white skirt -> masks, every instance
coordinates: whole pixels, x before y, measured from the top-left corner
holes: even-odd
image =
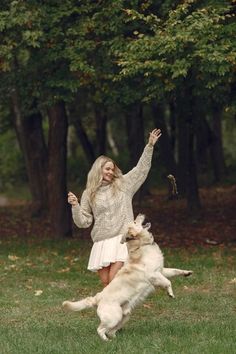
[[[118,235],[118,236],[100,241],[94,243],[92,247],[88,264],[88,270],[95,272],[98,270],[108,266],[112,263],[119,261],[124,262],[127,260],[128,254],[126,243],[122,244],[120,243],[122,235]]]

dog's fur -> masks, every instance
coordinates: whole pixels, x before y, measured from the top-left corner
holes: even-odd
[[[64,301],[63,306],[68,309],[74,311],[79,311],[88,308],[97,307],[97,314],[101,321],[97,331],[100,337],[106,341],[110,338],[115,337],[116,331],[120,329],[129,318],[132,309],[145,299],[149,294],[155,290],[155,287],[161,287],[166,289],[170,297],[174,298],[171,282],[167,278],[180,275],[188,276],[192,274],[192,271],[169,268],[164,268],[164,257],[159,247],[154,241],[153,235],[149,232],[150,224],[142,225],[144,221],[144,215],[139,214],[132,224],[129,225],[127,234],[123,236],[121,243],[127,242],[129,256],[127,261],[114,278],[101,292],[92,297],[88,297],[82,300],[74,302]]]

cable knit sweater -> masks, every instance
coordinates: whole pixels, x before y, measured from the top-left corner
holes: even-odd
[[[133,221],[134,217],[133,215],[132,200],[133,196],[144,182],[150,169],[153,152],[153,146],[147,144],[137,164],[133,169],[123,176],[121,186],[115,195],[114,195],[111,184],[100,186],[96,194],[95,201],[91,204],[86,190],[82,193],[80,204],[72,207],[72,216],[75,224],[80,228],[86,228],[90,226],[94,223],[91,233],[92,240],[95,242],[114,237],[124,233],[129,222]]]

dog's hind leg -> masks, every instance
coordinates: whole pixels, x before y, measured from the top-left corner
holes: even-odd
[[[108,340],[107,336],[113,328],[117,328],[116,327],[122,320],[123,314],[121,306],[117,303],[104,303],[100,302],[97,309],[97,313],[101,321],[101,322],[97,330],[97,331],[99,335],[102,339],[107,341]]]
[[[123,316],[120,322],[113,328],[107,333],[108,337],[113,338],[117,337],[116,336],[116,332],[122,328],[123,328],[123,326],[127,323],[129,319],[131,314],[131,311],[130,304],[128,303],[122,306]]]
[[[169,296],[173,298],[175,297],[173,292],[171,283],[164,275],[159,272],[155,272],[150,275],[149,280],[153,286],[157,287],[161,287],[167,290]]]
[[[186,270],[170,268],[163,268],[162,272],[161,272],[165,277],[169,278],[177,276],[190,276],[193,272],[190,270]]]

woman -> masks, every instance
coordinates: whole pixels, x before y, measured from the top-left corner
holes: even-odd
[[[127,224],[133,220],[132,198],[145,180],[150,169],[153,152],[153,147],[160,137],[161,133],[160,129],[154,129],[149,136],[148,142],[136,166],[130,171],[124,175],[112,159],[105,156],[101,156],[96,159],[88,175],[86,189],[82,195],[80,205],[76,196],[70,192],[68,194],[68,201],[72,206],[72,216],[75,223],[79,228],[88,228],[93,222],[94,224],[91,232],[91,236],[94,243],[91,252],[88,265],[88,269],[92,271],[97,271],[104,287],[112,280],[118,271],[123,265],[128,256],[126,245],[120,243],[121,236],[126,230]]]

